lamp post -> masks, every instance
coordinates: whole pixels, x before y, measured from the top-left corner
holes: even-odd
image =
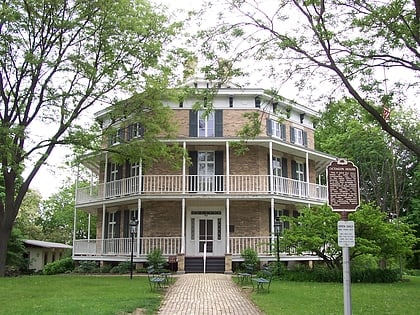
[[[280,274],[279,270],[280,262],[280,246],[279,248],[280,243],[279,239],[281,232],[281,224],[280,217],[276,217],[275,219],[274,226],[274,230],[276,237],[276,249],[277,267],[277,272],[278,276]]]
[[[129,224],[130,228],[131,240],[131,256],[130,275],[130,279],[132,279],[133,273],[133,263],[134,245],[134,237],[137,233],[137,231],[138,219],[137,221],[134,217],[130,220]]]

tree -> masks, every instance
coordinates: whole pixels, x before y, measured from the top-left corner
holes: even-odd
[[[257,62],[263,62],[266,76],[276,83],[287,80],[293,80],[300,89],[308,88],[311,94],[325,94],[330,99],[339,91],[345,92],[357,101],[359,105],[367,111],[380,127],[420,157],[420,146],[417,141],[394,128],[383,115],[384,111],[392,110],[395,105],[408,102],[410,94],[415,99],[419,84],[417,77],[420,70],[420,0],[364,1],[331,1],[319,0],[305,1],[289,0],[275,1],[241,0],[225,1],[226,7],[217,15],[217,25],[203,30],[198,34],[203,43],[201,52],[210,60],[229,57],[232,63],[251,59],[254,70]],[[205,15],[200,20],[210,20]],[[210,14],[213,10],[206,10],[205,14]],[[322,87],[328,85],[327,91]],[[383,75],[387,71],[389,77]]]
[[[415,168],[419,165],[420,159],[409,150],[394,141],[390,141],[390,137],[377,126],[369,114],[360,107],[354,99],[345,98],[339,101],[329,103],[319,119],[315,133],[316,149],[337,156],[349,159],[358,166],[360,177],[360,188],[362,199],[368,202],[375,202],[383,211],[400,215],[408,212],[410,200],[417,194],[411,187],[416,186]],[[401,108],[395,108],[390,124],[395,128],[407,135],[411,134],[413,139],[417,138],[420,131],[420,125],[414,112],[405,111]]]
[[[408,255],[412,253],[412,248],[416,240],[410,227],[406,224],[400,222],[398,226],[393,222],[389,221],[386,213],[381,212],[379,208],[371,204],[364,203],[357,211],[349,215],[349,219],[355,221],[355,247],[350,248],[350,260],[363,255],[374,255],[378,261],[390,259]],[[284,248],[295,247],[298,253],[311,252],[322,258],[328,267],[332,269],[337,268],[341,268],[342,260],[341,249],[338,245],[337,225],[340,215],[332,211],[327,205],[320,207],[302,209],[300,216],[296,218],[284,217],[281,219],[290,222],[290,229],[285,230],[281,244]]]
[[[15,221],[14,228],[19,230],[21,234],[23,239],[43,240],[42,227],[38,223],[38,218],[39,220],[42,198],[39,192],[29,189],[25,196],[23,200],[18,214]]]
[[[53,151],[60,145],[75,145],[79,148],[87,146],[98,147],[101,137],[97,132],[100,128],[93,128],[94,134],[86,132],[83,119],[91,110],[94,105],[106,106],[137,91],[157,100],[161,99],[159,94],[168,83],[172,64],[176,62],[171,51],[162,49],[172,39],[180,25],[171,23],[145,0],[64,1],[44,0],[36,1],[12,0],[3,1],[0,11],[0,100],[0,276],[4,275],[7,245],[12,228],[23,199],[31,182]],[[148,130],[149,134],[155,133],[166,134],[167,126],[171,125],[163,106],[154,101],[152,114],[148,106],[129,111],[134,117],[148,112],[148,119],[158,119],[160,127]],[[148,142],[140,153],[146,157],[152,145]],[[159,152],[153,151],[152,157],[166,152],[160,146]],[[153,141],[153,136],[145,138]]]
[[[75,188],[74,184],[62,188],[42,203],[42,212],[38,220],[38,224],[42,227],[42,231],[44,236],[43,240],[68,244],[71,244],[73,238],[74,216],[75,206],[74,204]],[[76,234],[76,238],[87,238],[89,234],[91,238],[95,238],[96,232],[96,215],[91,218],[90,230],[89,232],[88,219],[88,212],[80,211],[77,215],[77,220],[76,224],[77,230],[74,231]]]

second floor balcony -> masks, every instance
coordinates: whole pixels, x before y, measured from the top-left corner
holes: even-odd
[[[126,178],[109,182],[93,184],[88,187],[78,188],[76,192],[76,205],[81,205],[86,204],[124,197],[145,195],[150,196],[157,195],[180,196],[188,194],[211,194],[215,193],[228,196],[251,195],[280,195],[293,198],[299,198],[311,201],[322,202],[327,201],[327,186],[301,181],[283,177],[264,175],[155,175],[144,175],[134,177]]]

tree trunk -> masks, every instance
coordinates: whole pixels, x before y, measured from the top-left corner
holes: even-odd
[[[1,222],[0,231],[0,277],[5,277],[7,251],[7,247],[10,237],[13,224],[7,224],[4,220]]]

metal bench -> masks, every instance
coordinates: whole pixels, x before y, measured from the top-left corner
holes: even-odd
[[[244,271],[238,273],[238,282],[241,284],[248,283],[246,282],[251,282],[253,273],[254,272],[254,268],[252,265],[246,264],[244,267]]]
[[[264,289],[264,285],[266,285],[267,292],[269,292],[269,290],[273,275],[272,272],[271,272],[267,270],[262,270],[263,276],[261,277],[254,278],[252,279],[253,283],[253,289],[255,289],[254,283],[255,283],[257,291],[263,291]]]
[[[147,269],[149,283],[152,291],[155,289],[159,289],[163,288],[163,284],[164,284],[168,281],[165,278],[158,274],[157,275],[153,266],[149,266]]]

